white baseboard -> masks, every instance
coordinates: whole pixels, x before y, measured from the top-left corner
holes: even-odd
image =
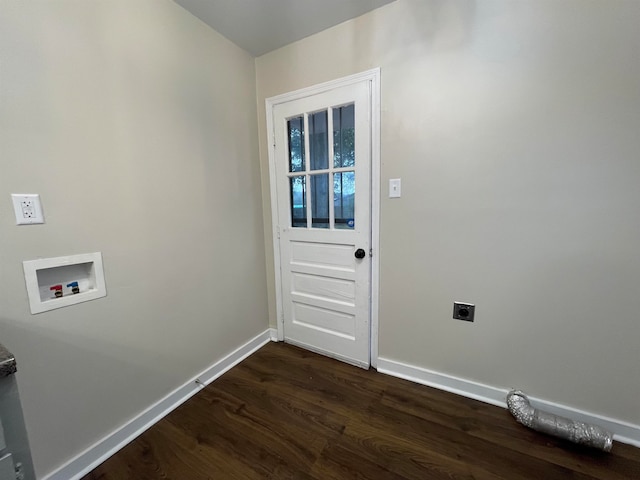
[[[479,383],[388,359],[379,357],[377,370],[382,373],[418,383],[501,407],[506,408],[506,396],[509,390],[497,388]],[[598,425],[612,432],[616,441],[640,447],[640,426],[552,402],[546,400],[528,396],[532,406],[551,413],[586,423]]]
[[[272,335],[271,329],[267,329],[217,362],[195,377],[160,400],[129,422],[123,425],[55,471],[45,476],[43,480],[78,480],[99,465],[198,392],[234,366],[271,341]]]
[[[270,328],[269,331],[271,341],[276,342],[278,342],[278,332],[276,328]]]

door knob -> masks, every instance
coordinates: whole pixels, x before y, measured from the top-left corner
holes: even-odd
[[[360,248],[355,251],[355,258],[360,259],[364,258],[366,254],[365,250],[361,248]]]

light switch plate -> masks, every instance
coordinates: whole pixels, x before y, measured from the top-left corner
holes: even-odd
[[[17,225],[44,224],[44,219],[39,194],[11,194]]]
[[[401,179],[397,178],[399,179],[389,179],[389,198],[400,198],[401,196]]]

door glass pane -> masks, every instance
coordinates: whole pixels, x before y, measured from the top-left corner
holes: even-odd
[[[335,229],[354,229],[354,217],[355,177],[355,171],[348,172],[338,173],[334,174],[334,205]]]
[[[328,188],[329,180],[329,174],[319,174],[311,176],[311,199],[312,221],[312,228],[329,228],[329,192]]]
[[[308,116],[309,128],[310,170],[328,169],[328,147],[327,124],[327,111],[321,111]]]
[[[354,104],[333,109],[333,120],[334,164],[334,168],[351,167],[355,165],[355,159]]]
[[[307,227],[306,187],[306,180],[305,176],[296,176],[290,178],[290,194],[291,216],[291,227]]]
[[[290,172],[305,171],[305,159],[304,136],[304,118],[301,116],[288,120],[289,148]]]

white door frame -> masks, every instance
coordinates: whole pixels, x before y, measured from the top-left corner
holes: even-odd
[[[269,145],[268,151],[272,224],[272,233],[273,237],[277,325],[277,335],[278,341],[284,341],[284,317],[282,301],[282,280],[279,242],[278,221],[278,200],[276,188],[276,176],[275,139],[273,119],[273,110],[276,105],[299,99],[331,90],[335,88],[368,81],[370,86],[371,136],[371,183],[370,187],[371,201],[371,246],[373,255],[371,259],[370,352],[370,362],[372,367],[376,368],[378,359],[379,298],[379,227],[380,205],[380,68],[376,68],[367,71],[265,99],[267,134]]]

